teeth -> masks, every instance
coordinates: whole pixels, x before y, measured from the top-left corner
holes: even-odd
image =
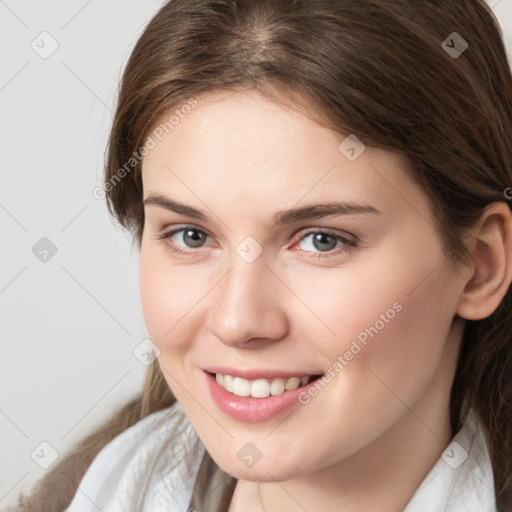
[[[250,396],[257,398],[266,398],[271,394],[271,390],[269,382],[267,379],[258,379],[250,383]],[[245,381],[248,382],[250,381]]]
[[[232,376],[228,375],[224,375],[223,378],[223,382],[222,386],[228,391],[233,392],[233,383],[234,379]]]
[[[243,378],[235,377],[233,383],[233,393],[238,396],[246,397],[251,396],[251,382]]]
[[[285,387],[286,390],[293,390],[299,387],[301,379],[298,377],[292,377],[286,382]]]
[[[272,381],[270,385],[270,393],[273,395],[277,395],[282,393],[285,391],[286,379],[280,378],[274,378],[276,379],[272,379]]]
[[[271,395],[277,395],[296,389],[309,383],[314,378],[310,376],[294,377],[288,379],[282,378],[267,379],[263,378],[252,381],[242,378],[219,374],[217,373],[215,377],[218,384],[228,391],[238,396],[260,398],[265,398]]]

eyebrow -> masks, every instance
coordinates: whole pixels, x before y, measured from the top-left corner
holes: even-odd
[[[294,222],[337,215],[358,214],[368,213],[375,214],[382,214],[382,212],[369,204],[351,201],[352,202],[329,201],[329,202],[313,204],[290,209],[277,212],[273,217],[273,225],[290,224]],[[206,222],[209,218],[204,212],[193,207],[183,204],[161,195],[157,194],[150,194],[143,202],[144,206],[151,205],[155,205],[176,213],[191,217]]]

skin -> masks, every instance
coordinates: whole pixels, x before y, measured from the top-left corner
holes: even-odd
[[[336,133],[304,115],[263,98],[256,92],[217,92],[198,97],[198,104],[148,153],[143,162],[143,198],[157,193],[206,212],[206,222],[153,205],[145,205],[145,224],[140,253],[140,281],[142,305],[149,335],[160,351],[158,361],[168,383],[209,453],[221,468],[239,480],[228,512],[328,510],[392,512],[404,508],[450,440],[449,397],[465,318],[484,318],[497,307],[510,283],[511,223],[509,208],[503,203],[492,204],[469,240],[474,265],[450,271],[425,193],[408,178],[408,162],[399,154],[368,146],[355,161],[349,161],[337,148],[347,134]],[[280,368],[301,374],[326,372],[361,332],[370,327],[397,302],[403,307],[308,405],[299,405],[273,419],[258,423],[239,422],[219,410],[208,393],[202,368],[211,364],[240,368]],[[332,200],[366,202],[382,213],[359,213],[302,220],[289,225],[271,225],[276,211]],[[329,253],[314,245],[311,230],[327,230],[358,243],[351,249],[339,239]],[[235,249],[248,235],[257,240],[264,252],[249,265]],[[203,245],[195,248],[182,231],[167,239],[158,238],[163,231],[184,226],[205,233]],[[263,455],[250,469],[237,458],[237,451],[250,441]],[[173,245],[190,252],[178,255],[170,250]]]

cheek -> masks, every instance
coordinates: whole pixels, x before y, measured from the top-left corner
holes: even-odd
[[[147,249],[142,245],[140,259],[140,296],[145,321],[148,332],[154,344],[158,346],[162,352],[172,349],[171,342],[177,350],[183,342],[183,328],[194,303],[199,299],[195,297],[198,293],[197,287],[191,286],[190,277],[185,272],[181,272],[179,267],[169,265],[162,256],[158,249]]]
[[[188,358],[195,336],[193,325],[194,312],[193,307],[200,300],[198,287],[190,286],[190,276],[185,272],[180,272],[180,268],[175,266],[171,267],[157,251],[147,251],[141,250],[140,267],[140,294],[143,313],[148,334],[154,344],[159,350],[159,355],[157,360],[167,384],[174,395],[181,403],[187,405],[189,396],[184,391],[183,383],[186,379],[185,372]]]
[[[430,380],[439,366],[443,351],[446,345],[453,316],[453,304],[445,289],[446,279],[442,264],[415,267],[411,265],[402,267],[401,274],[397,271],[392,294],[387,294],[385,288],[379,291],[389,302],[393,300],[399,302],[402,308],[369,343],[372,343],[372,365],[386,381],[397,386],[410,396]],[[390,306],[384,302],[382,306]]]
[[[430,382],[439,366],[453,319],[454,302],[445,288],[447,278],[443,270],[441,252],[429,254],[427,261],[411,258],[386,262],[384,272],[318,274],[315,278],[295,280],[292,287],[316,315],[317,319],[310,314],[311,320],[297,319],[295,323],[310,332],[305,338],[315,341],[315,351],[319,361],[336,376],[342,373],[339,383],[342,395],[349,394],[367,398],[370,402],[380,399],[387,385],[398,393],[402,399],[413,401]]]
[[[361,348],[360,352],[347,367],[346,377],[350,383],[349,387],[361,397],[366,396],[361,401],[361,405],[365,402],[369,409],[373,403],[378,411],[388,409],[384,416],[388,415],[390,422],[403,408],[405,403],[411,405],[417,401],[430,386],[443,365],[443,359],[452,322],[450,298],[441,293],[444,277],[439,270],[434,273],[411,293],[414,275],[408,274],[410,278],[402,283],[396,293],[389,294],[382,290],[375,289],[375,297],[381,297],[381,301],[375,299],[374,306],[368,310],[372,315],[358,316],[361,320],[354,330],[351,339],[356,340]],[[388,309],[393,303],[398,306],[394,314]]]

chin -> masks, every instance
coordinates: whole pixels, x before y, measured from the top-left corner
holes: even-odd
[[[275,460],[268,458],[265,461],[265,455],[250,467],[246,467],[243,462],[237,458],[234,459],[216,458],[210,453],[212,457],[223,471],[240,480],[261,482],[285,481],[304,476],[310,472],[304,466],[304,459],[302,458],[288,462],[281,459]]]

